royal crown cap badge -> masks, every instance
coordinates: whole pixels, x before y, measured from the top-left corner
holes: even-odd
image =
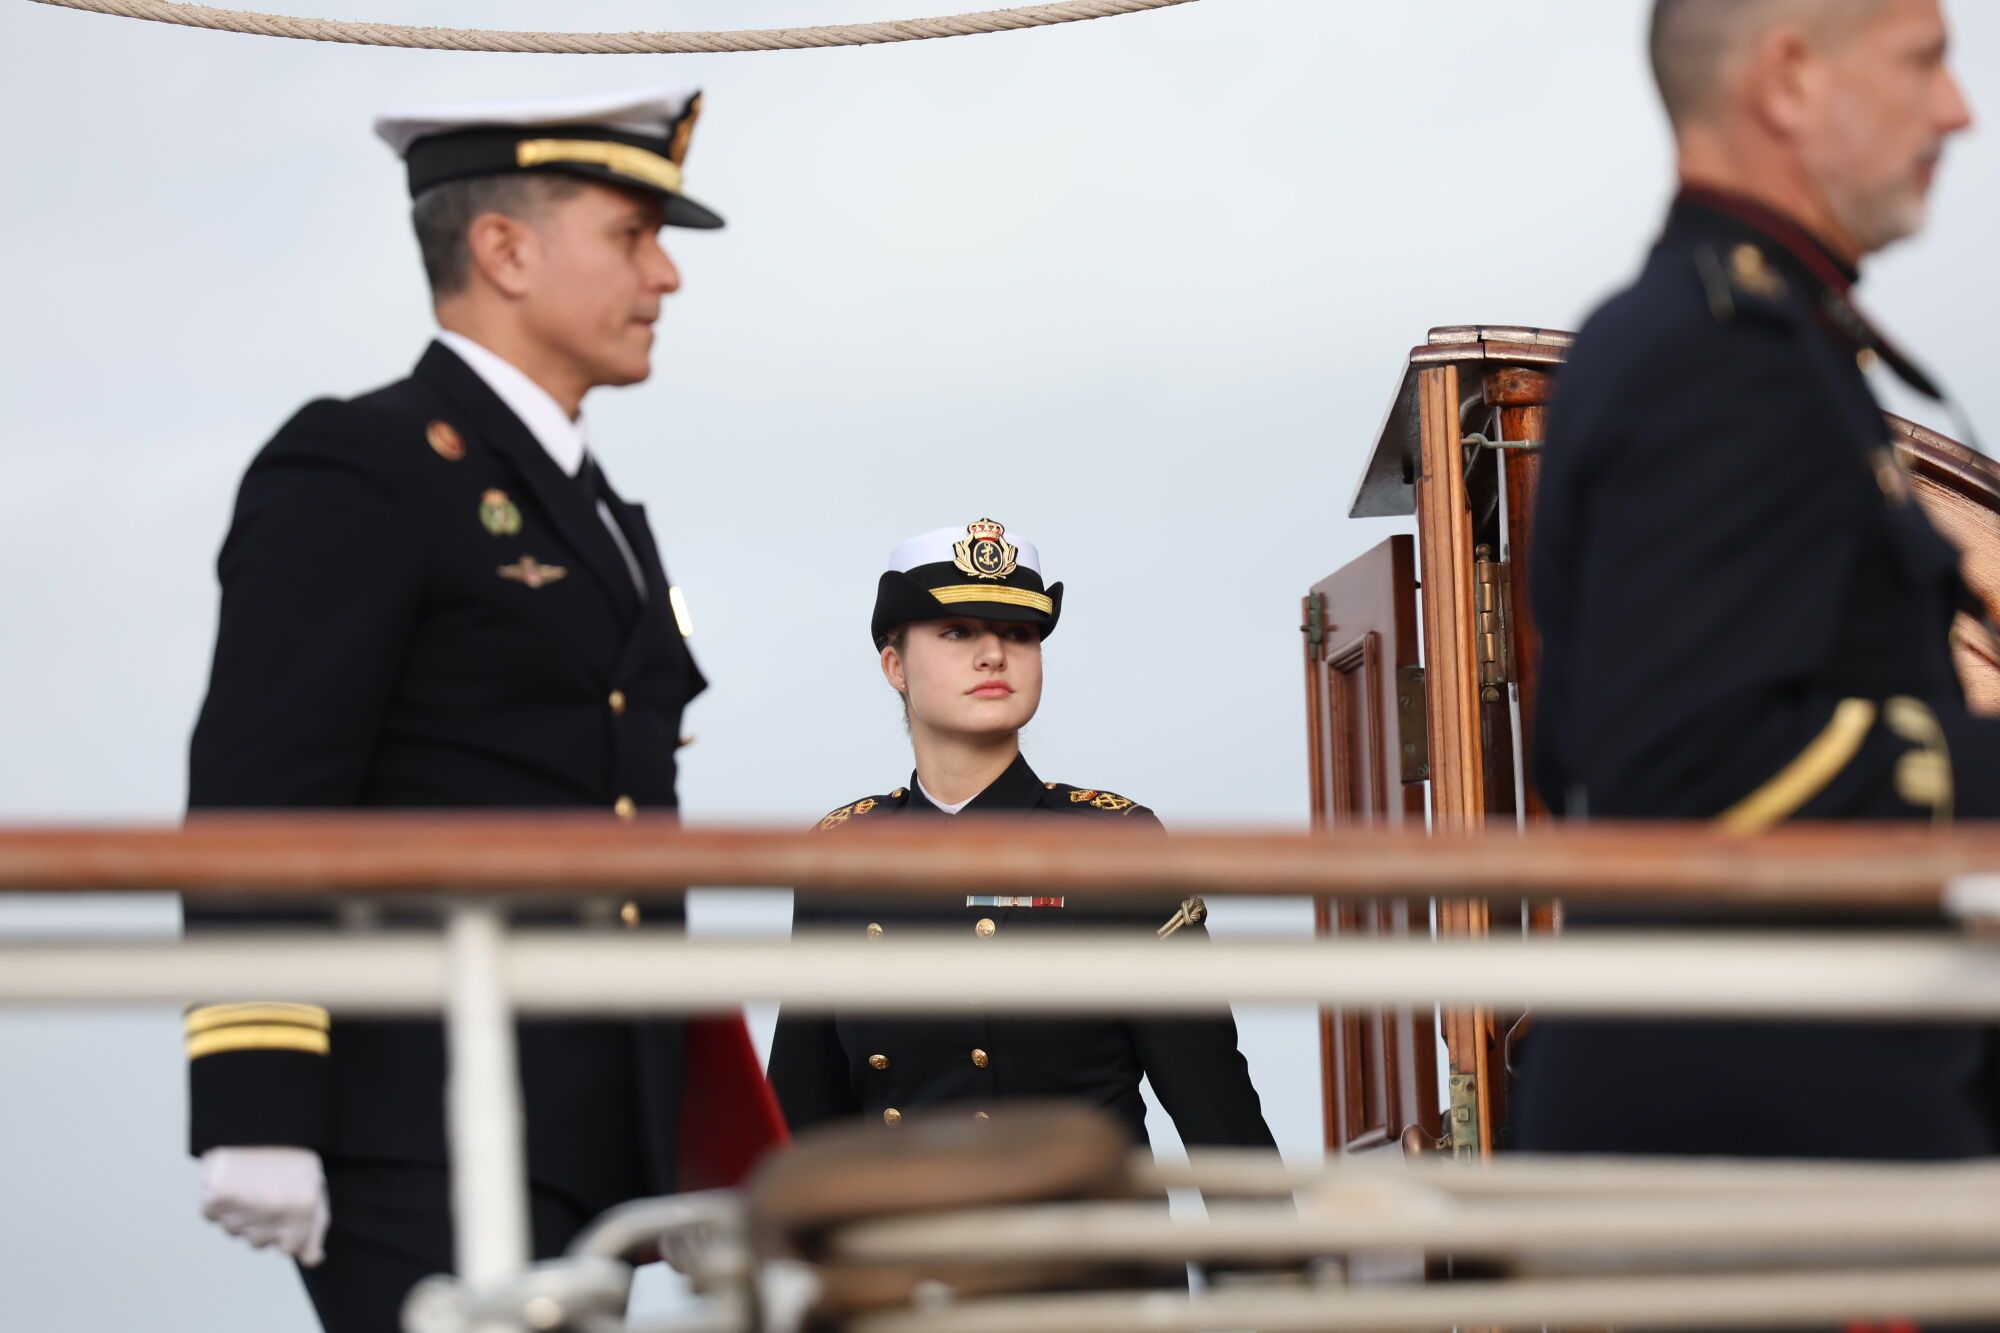
[[[989,518],[984,518],[967,525],[967,537],[954,545],[954,565],[972,577],[997,580],[1005,579],[1017,569],[1018,548],[1004,540],[1005,529],[1003,525]]]

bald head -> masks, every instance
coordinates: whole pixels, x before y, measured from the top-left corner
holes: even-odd
[[[1944,141],[1970,124],[1970,113],[1947,66],[1949,35],[1940,0],[1654,0],[1651,57],[1676,140],[1676,170],[1683,184],[1750,197],[1791,218],[1854,260],[1918,230]]]
[[[1887,0],[1655,0],[1648,47],[1653,71],[1667,114],[1676,128],[1713,113],[1721,106],[1731,76],[1760,40],[1780,26],[1790,26],[1824,50],[1833,50],[1851,37],[1882,9]]]

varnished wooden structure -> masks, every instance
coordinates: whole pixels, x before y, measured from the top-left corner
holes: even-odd
[[[807,893],[867,890],[883,894],[1029,890],[1156,898],[1163,894],[1428,898],[1453,887],[1481,896],[1698,903],[1754,909],[1806,901],[1818,908],[1938,908],[1954,880],[2000,874],[2000,827],[1791,826],[1748,840],[1704,826],[1660,824],[1539,828],[1515,837],[1342,826],[1314,833],[1178,831],[1170,840],[1117,826],[1022,830],[1016,822],[961,820],[950,830],[857,827],[837,839],[786,828],[687,828],[665,819],[619,823],[603,815],[303,814],[204,817],[187,827],[0,827],[0,892],[189,893],[206,899],[500,896],[546,902],[611,893],[658,894],[684,885],[755,887],[790,884]]]
[[[1414,516],[1415,538],[1394,537],[1310,588],[1303,606],[1313,806],[1318,827],[1417,826],[1444,835],[1492,825],[1525,828],[1547,815],[1530,782],[1538,655],[1528,598],[1534,499],[1548,402],[1572,335],[1522,326],[1437,327],[1410,355],[1350,510],[1351,517]],[[1431,1016],[1419,1013],[1328,1014],[1322,1024],[1328,1147],[1365,1152],[1402,1129],[1405,1146],[1434,1142],[1464,1156],[1489,1154],[1505,1117],[1508,1058],[1527,1017],[1480,1010],[1438,1014],[1448,1065],[1443,1103],[1422,1072],[1435,1061]],[[1893,415],[1887,424],[1929,517],[1964,551],[1964,574],[1986,614],[1962,613],[1954,629],[1955,655],[1969,698],[1978,711],[2000,711],[2000,468],[1977,451]],[[1419,929],[1426,920],[1441,934],[1544,932],[1559,928],[1558,904],[1487,898],[1323,903],[1318,916],[1324,931]]]

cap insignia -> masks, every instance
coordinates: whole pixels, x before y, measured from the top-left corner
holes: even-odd
[[[702,95],[697,93],[689,102],[685,111],[673,128],[667,153],[668,159],[677,167],[684,166],[686,156],[690,146],[692,134],[701,111]]]
[[[426,438],[429,445],[440,457],[452,462],[460,461],[465,457],[466,449],[462,437],[449,422],[439,419],[431,422],[427,427]]]
[[[1017,568],[1017,548],[1004,540],[1004,526],[988,517],[966,526],[968,536],[954,545],[954,564],[960,571],[977,578],[1001,580],[1012,574]]]
[[[489,489],[482,494],[479,510],[481,523],[490,534],[497,536],[511,536],[519,533],[522,526],[522,517],[518,508],[503,490]]]

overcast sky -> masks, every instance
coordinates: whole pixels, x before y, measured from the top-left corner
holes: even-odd
[[[1045,777],[1118,790],[1156,807],[1169,824],[1301,824],[1307,807],[1297,600],[1310,584],[1406,524],[1343,516],[1407,351],[1431,325],[1483,321],[1570,327],[1639,262],[1668,196],[1668,150],[1642,63],[1643,0],[1203,1],[1163,12],[1018,34],[870,49],[703,57],[531,57],[367,50],[195,32],[15,3],[0,6],[0,111],[8,126],[0,412],[0,821],[171,820],[182,808],[186,740],[204,685],[216,611],[213,565],[241,468],[306,398],[357,393],[406,374],[431,329],[399,165],[368,131],[374,113],[400,104],[697,83],[709,93],[689,164],[689,191],[731,219],[725,232],[668,235],[687,285],[667,306],[650,383],[588,400],[593,445],[620,490],[647,503],[669,567],[687,590],[711,691],[691,709],[681,797],[690,817],[802,822],[908,777],[908,746],[864,635],[876,574],[900,537],[990,514],[1036,542],[1068,594],[1028,755]],[[303,1330],[312,1327],[293,1275],[197,1221],[172,1013],[0,1016],[0,1262],[10,1327]],[[1929,233],[1872,265],[1861,299],[1996,434],[2000,405],[1989,346],[2000,165],[1992,137],[1975,130],[1947,157]],[[461,25],[711,28],[889,18],[973,6],[933,0],[298,1],[307,13]],[[1317,1050],[1306,1014],[1246,1013],[1243,1038],[1282,1145],[1302,1157],[1318,1149]],[[0,929],[167,929],[171,905],[51,907],[0,903]],[[1977,113],[2000,91],[2000,6],[1958,3],[1958,67]],[[698,905],[703,923],[782,930],[782,897]],[[1301,907],[1227,904],[1217,930],[1299,929]]]

